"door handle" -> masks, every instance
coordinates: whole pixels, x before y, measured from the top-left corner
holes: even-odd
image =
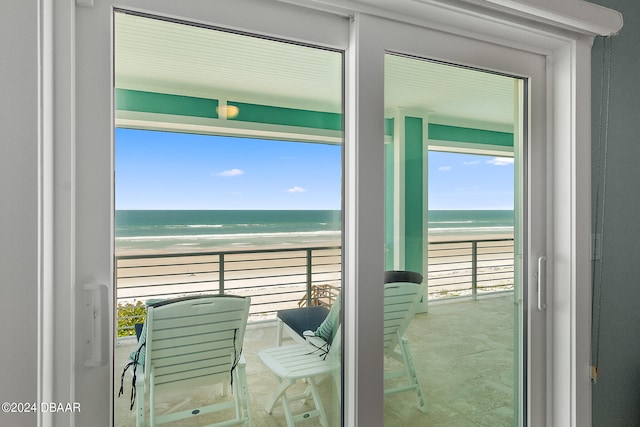
[[[538,258],[537,273],[537,307],[538,311],[544,311],[546,308],[546,270],[547,256],[541,256]]]
[[[83,290],[89,294],[85,304],[85,315],[90,318],[88,327],[84,330],[86,331],[85,342],[88,346],[88,357],[85,358],[84,367],[98,367],[105,366],[108,360],[109,344],[108,346],[109,334],[109,318],[110,312],[108,306],[108,294],[109,288],[107,284],[101,283],[88,283],[83,285]]]

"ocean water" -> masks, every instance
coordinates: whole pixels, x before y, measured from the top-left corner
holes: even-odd
[[[340,245],[341,212],[336,210],[201,210],[118,210],[115,215],[115,243],[117,252],[142,250],[149,251],[163,251],[216,250],[220,248],[251,248],[259,246],[270,246],[285,247],[295,245]],[[513,211],[491,210],[429,211],[429,235],[434,236],[452,236],[490,234],[510,234],[513,229]]]
[[[116,251],[147,250],[185,251],[190,250],[216,250],[220,248],[250,248],[258,246],[279,246],[328,244],[333,245],[340,244],[341,212],[336,210],[185,210],[118,210],[115,215],[115,239]]]
[[[433,210],[429,212],[428,219],[429,235],[439,237],[452,236],[450,237],[463,236],[492,235],[510,235],[513,233],[514,221],[514,210]]]

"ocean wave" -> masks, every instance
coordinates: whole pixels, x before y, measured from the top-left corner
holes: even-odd
[[[502,233],[513,232],[514,228],[513,226],[496,226],[492,227],[469,227],[461,228],[457,227],[443,228],[429,228],[429,234],[462,234],[481,233],[485,233],[489,234],[494,233]]]
[[[236,233],[214,234],[180,235],[167,235],[145,236],[136,236],[116,237],[116,241],[128,242],[143,241],[172,240],[215,240],[238,239],[255,239],[280,237],[285,238],[297,237],[330,236],[338,236],[342,233],[339,231],[326,231],[295,232],[282,232],[260,233]]]
[[[452,220],[450,221],[430,221],[429,223],[430,225],[445,224],[469,224],[476,223],[479,221],[473,220]]]

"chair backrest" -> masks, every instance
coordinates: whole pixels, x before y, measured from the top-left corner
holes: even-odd
[[[423,280],[423,275],[417,272],[400,270],[389,270],[384,272],[384,283],[403,282],[407,282],[420,284]]]
[[[426,285],[406,282],[393,282],[384,285],[384,345],[385,353],[393,351],[396,347],[412,319],[414,315],[418,304],[423,295]]]
[[[215,296],[193,297],[166,301],[149,305],[147,314],[145,378],[155,386],[186,382],[198,382],[219,383],[228,379],[240,358],[251,298],[232,296]]]
[[[322,337],[329,345],[332,345],[334,338],[337,334],[341,323],[340,315],[341,305],[341,292],[336,298],[327,316],[314,332],[316,336]]]

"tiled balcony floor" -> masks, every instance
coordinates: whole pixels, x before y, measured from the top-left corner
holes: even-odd
[[[385,400],[385,426],[435,426],[450,427],[513,426],[514,336],[514,310],[513,295],[486,298],[478,301],[459,301],[430,305],[429,312],[416,315],[407,332],[416,366],[429,409],[426,414],[417,410],[415,396],[410,392],[388,396]],[[276,385],[276,379],[261,363],[257,355],[258,350],[275,346],[275,323],[247,327],[244,345],[253,427],[286,425],[282,410],[277,405],[272,415],[264,411],[265,404]],[[130,375],[125,376],[125,394],[117,399],[117,393],[120,386],[120,375],[134,344],[115,347],[115,426],[135,426],[135,412],[129,411]],[[206,398],[210,391],[205,389],[176,393],[165,403],[165,407],[178,406],[186,401]],[[186,422],[166,425],[192,426],[197,418]],[[318,426],[317,419],[302,425]],[[330,380],[321,385],[328,389]]]

